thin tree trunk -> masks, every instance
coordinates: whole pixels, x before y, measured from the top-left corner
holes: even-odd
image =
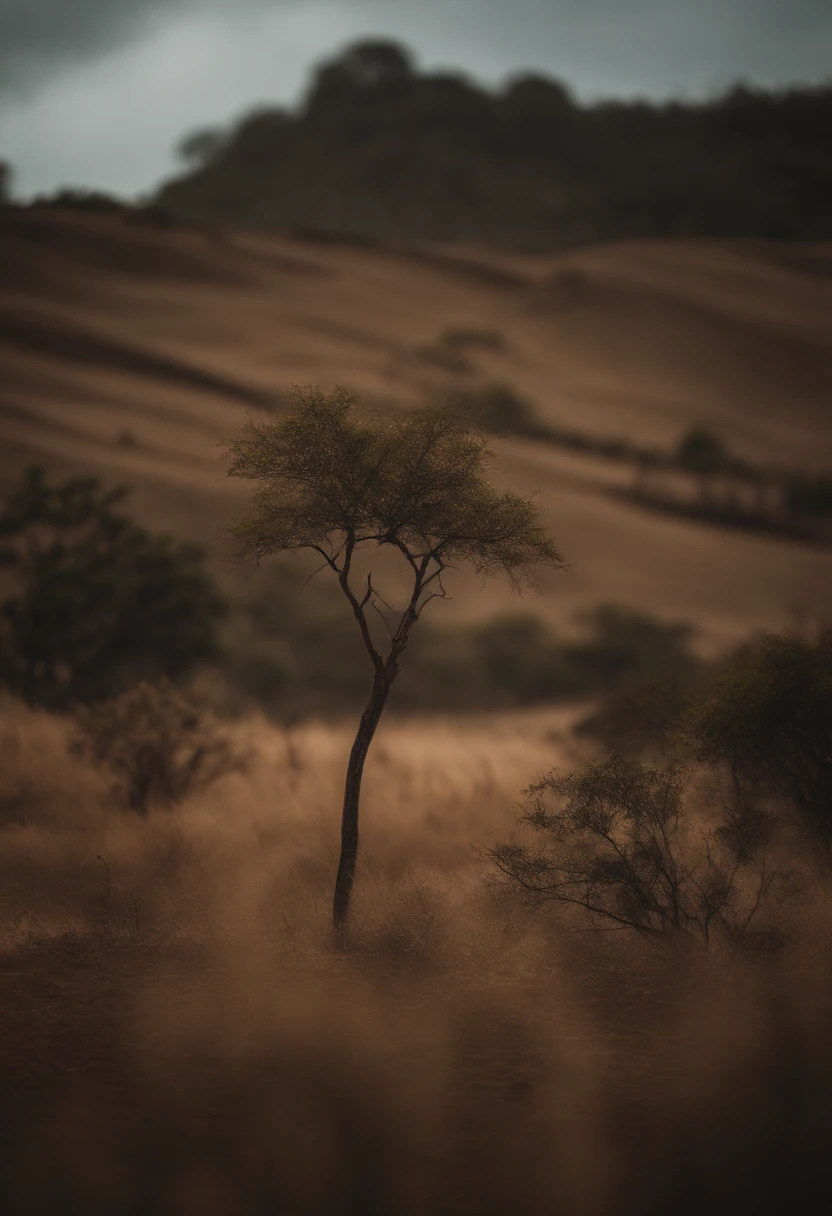
[[[364,763],[388,696],[391,682],[389,678],[377,676],[374,682],[370,699],[364,711],[351,752],[347,771],[342,819],[340,860],[336,880],[333,905],[333,923],[336,931],[343,929],[348,917],[355,872],[359,838],[359,802]]]

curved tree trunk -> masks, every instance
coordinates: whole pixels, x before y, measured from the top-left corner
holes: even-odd
[[[336,930],[342,930],[348,917],[354,880],[359,838],[359,802],[364,763],[389,693],[391,679],[377,676],[373,683],[370,699],[364,711],[350,755],[346,778],[341,831],[341,852],[335,887],[333,906],[333,923]]]

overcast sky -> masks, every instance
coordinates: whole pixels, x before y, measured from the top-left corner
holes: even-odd
[[[743,80],[767,86],[820,82],[832,78],[832,3],[828,0],[0,0],[0,157],[14,166],[16,192],[23,196],[65,185],[101,188],[130,196],[146,192],[175,167],[173,148],[183,133],[200,126],[225,123],[260,103],[296,101],[312,65],[355,38],[383,35],[400,39],[414,48],[422,67],[454,67],[492,84],[521,69],[541,70],[567,81],[579,96],[704,96]]]

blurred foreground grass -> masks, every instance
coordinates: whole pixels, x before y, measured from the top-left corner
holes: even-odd
[[[135,1213],[672,1213],[806,1211],[831,1182],[826,1125],[832,1081],[829,1027],[832,924],[827,891],[807,882],[786,915],[787,946],[777,956],[752,958],[729,951],[673,956],[617,933],[590,932],[585,921],[531,908],[494,881],[476,842],[488,845],[511,826],[518,792],[544,768],[582,758],[570,729],[575,711],[554,709],[386,723],[367,769],[364,850],[351,951],[333,950],[328,926],[341,782],[350,728],[311,721],[289,728],[245,717],[233,729],[256,757],[248,771],[228,775],[171,813],[115,814],[107,783],[67,748],[67,723],[8,704],[1,715],[0,1018],[4,1073],[0,1159],[5,1211],[27,1213],[113,1211]]]

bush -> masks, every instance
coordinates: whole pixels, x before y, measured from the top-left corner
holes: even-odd
[[[676,766],[652,767],[615,755],[609,759],[569,773],[552,770],[527,789],[520,822],[542,836],[542,843],[524,843],[516,839],[498,845],[488,854],[502,873],[521,889],[539,899],[578,908],[595,921],[652,938],[695,941],[706,948],[717,935],[734,942],[773,942],[773,930],[759,931],[762,910],[776,876],[767,864],[764,847],[765,819],[744,807],[723,815],[716,829],[703,826],[691,805],[689,770]]]
[[[248,758],[235,750],[224,732],[193,696],[175,688],[168,680],[162,680],[157,684],[141,683],[110,701],[81,711],[77,717],[78,735],[72,746],[73,753],[92,760],[115,776],[118,790],[133,811],[144,815],[154,806],[174,806],[194,791],[205,787],[224,775],[243,770]]]
[[[185,677],[197,662],[218,656],[218,626],[226,608],[205,566],[201,547],[146,531],[118,509],[128,493],[124,487],[106,490],[95,477],[74,477],[55,485],[48,484],[41,468],[30,468],[19,486],[8,495],[0,517],[0,564],[9,572],[15,591],[0,604],[0,682],[27,702],[60,710],[74,703],[90,703],[111,697],[141,678]]]
[[[757,644],[744,647],[731,660],[707,697],[690,711],[685,724],[686,737],[700,761],[728,768],[735,783],[765,794],[774,794],[796,813],[828,863],[832,849],[832,630],[825,630],[815,642],[798,637],[766,635]]]
[[[692,628],[684,622],[662,622],[617,605],[603,605],[584,615],[583,621],[590,631],[587,640],[573,648],[572,659],[578,684],[586,688],[603,690],[599,706],[578,724],[577,733],[595,738],[606,748],[628,754],[663,750],[688,708],[691,698],[699,692],[710,676],[710,668],[691,651]]]

